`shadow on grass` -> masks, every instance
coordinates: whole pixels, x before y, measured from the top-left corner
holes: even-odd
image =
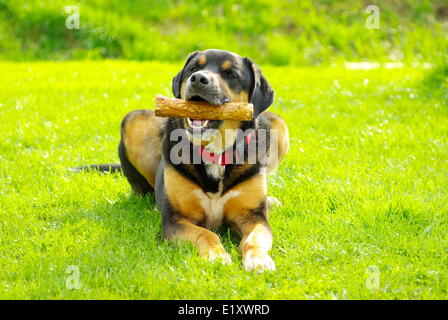
[[[164,247],[169,247],[179,251],[184,251],[177,246],[166,240],[163,235],[161,218],[161,214],[153,194],[145,196],[141,196],[132,193],[128,194],[123,194],[120,199],[112,203],[107,203],[96,212],[95,216],[99,216],[107,228],[110,237],[116,238],[116,242],[130,244],[137,247],[142,246],[148,246],[149,241],[155,244],[153,246]],[[239,247],[240,237],[233,229],[226,225],[222,225],[218,229],[213,231],[217,233],[226,249],[235,248]],[[194,247],[188,244],[187,247]]]

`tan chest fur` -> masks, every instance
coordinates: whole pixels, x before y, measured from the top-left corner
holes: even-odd
[[[195,223],[199,223],[204,222],[207,228],[216,228],[222,223],[224,211],[224,208],[229,201],[241,194],[241,190],[232,190],[222,194],[222,181],[217,193],[205,192],[195,184],[190,181],[177,172],[172,168],[165,169],[165,189],[171,205],[183,216]]]
[[[220,186],[220,191],[216,193],[205,192],[199,189],[194,190],[194,194],[197,198],[201,207],[203,208],[205,216],[205,226],[208,228],[216,228],[222,223],[224,207],[229,200],[239,195],[242,191],[230,191],[222,195],[222,182]]]

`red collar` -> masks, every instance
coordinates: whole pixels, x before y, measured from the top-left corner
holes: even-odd
[[[229,148],[221,154],[218,154],[212,153],[205,149],[204,147],[200,146],[199,149],[199,153],[203,160],[216,164],[218,164],[222,166],[228,165],[234,163],[237,158],[238,155],[236,149],[234,152],[233,147],[233,146]],[[251,138],[254,133],[252,133],[245,136],[245,145],[249,145]],[[233,153],[233,158],[232,156]]]

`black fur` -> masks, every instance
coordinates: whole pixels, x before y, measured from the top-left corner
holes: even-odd
[[[251,87],[250,91],[249,100],[254,106],[254,118],[256,118],[272,104],[274,99],[274,91],[267,80],[261,72],[259,68],[252,60],[248,58],[244,58],[245,64],[250,68],[251,72]]]
[[[181,86],[181,82],[186,65],[197,55],[199,51],[194,51],[196,52],[191,53],[187,58],[183,68],[182,69],[173,79],[172,82],[172,91],[173,95],[177,98],[180,98],[181,95],[180,90]]]

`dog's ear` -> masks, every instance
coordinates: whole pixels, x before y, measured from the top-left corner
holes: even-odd
[[[252,60],[248,58],[244,58],[244,60],[249,69],[252,73],[252,77],[250,90],[249,95],[249,102],[253,104],[254,108],[254,119],[261,113],[265,110],[273,103],[274,97],[274,91],[267,80],[263,75],[260,69]]]
[[[180,93],[182,76],[186,65],[197,55],[199,51],[195,51],[195,52],[189,54],[184,65],[184,66],[180,72],[173,78],[172,83],[172,89],[173,95],[177,98],[181,98],[181,91]]]

